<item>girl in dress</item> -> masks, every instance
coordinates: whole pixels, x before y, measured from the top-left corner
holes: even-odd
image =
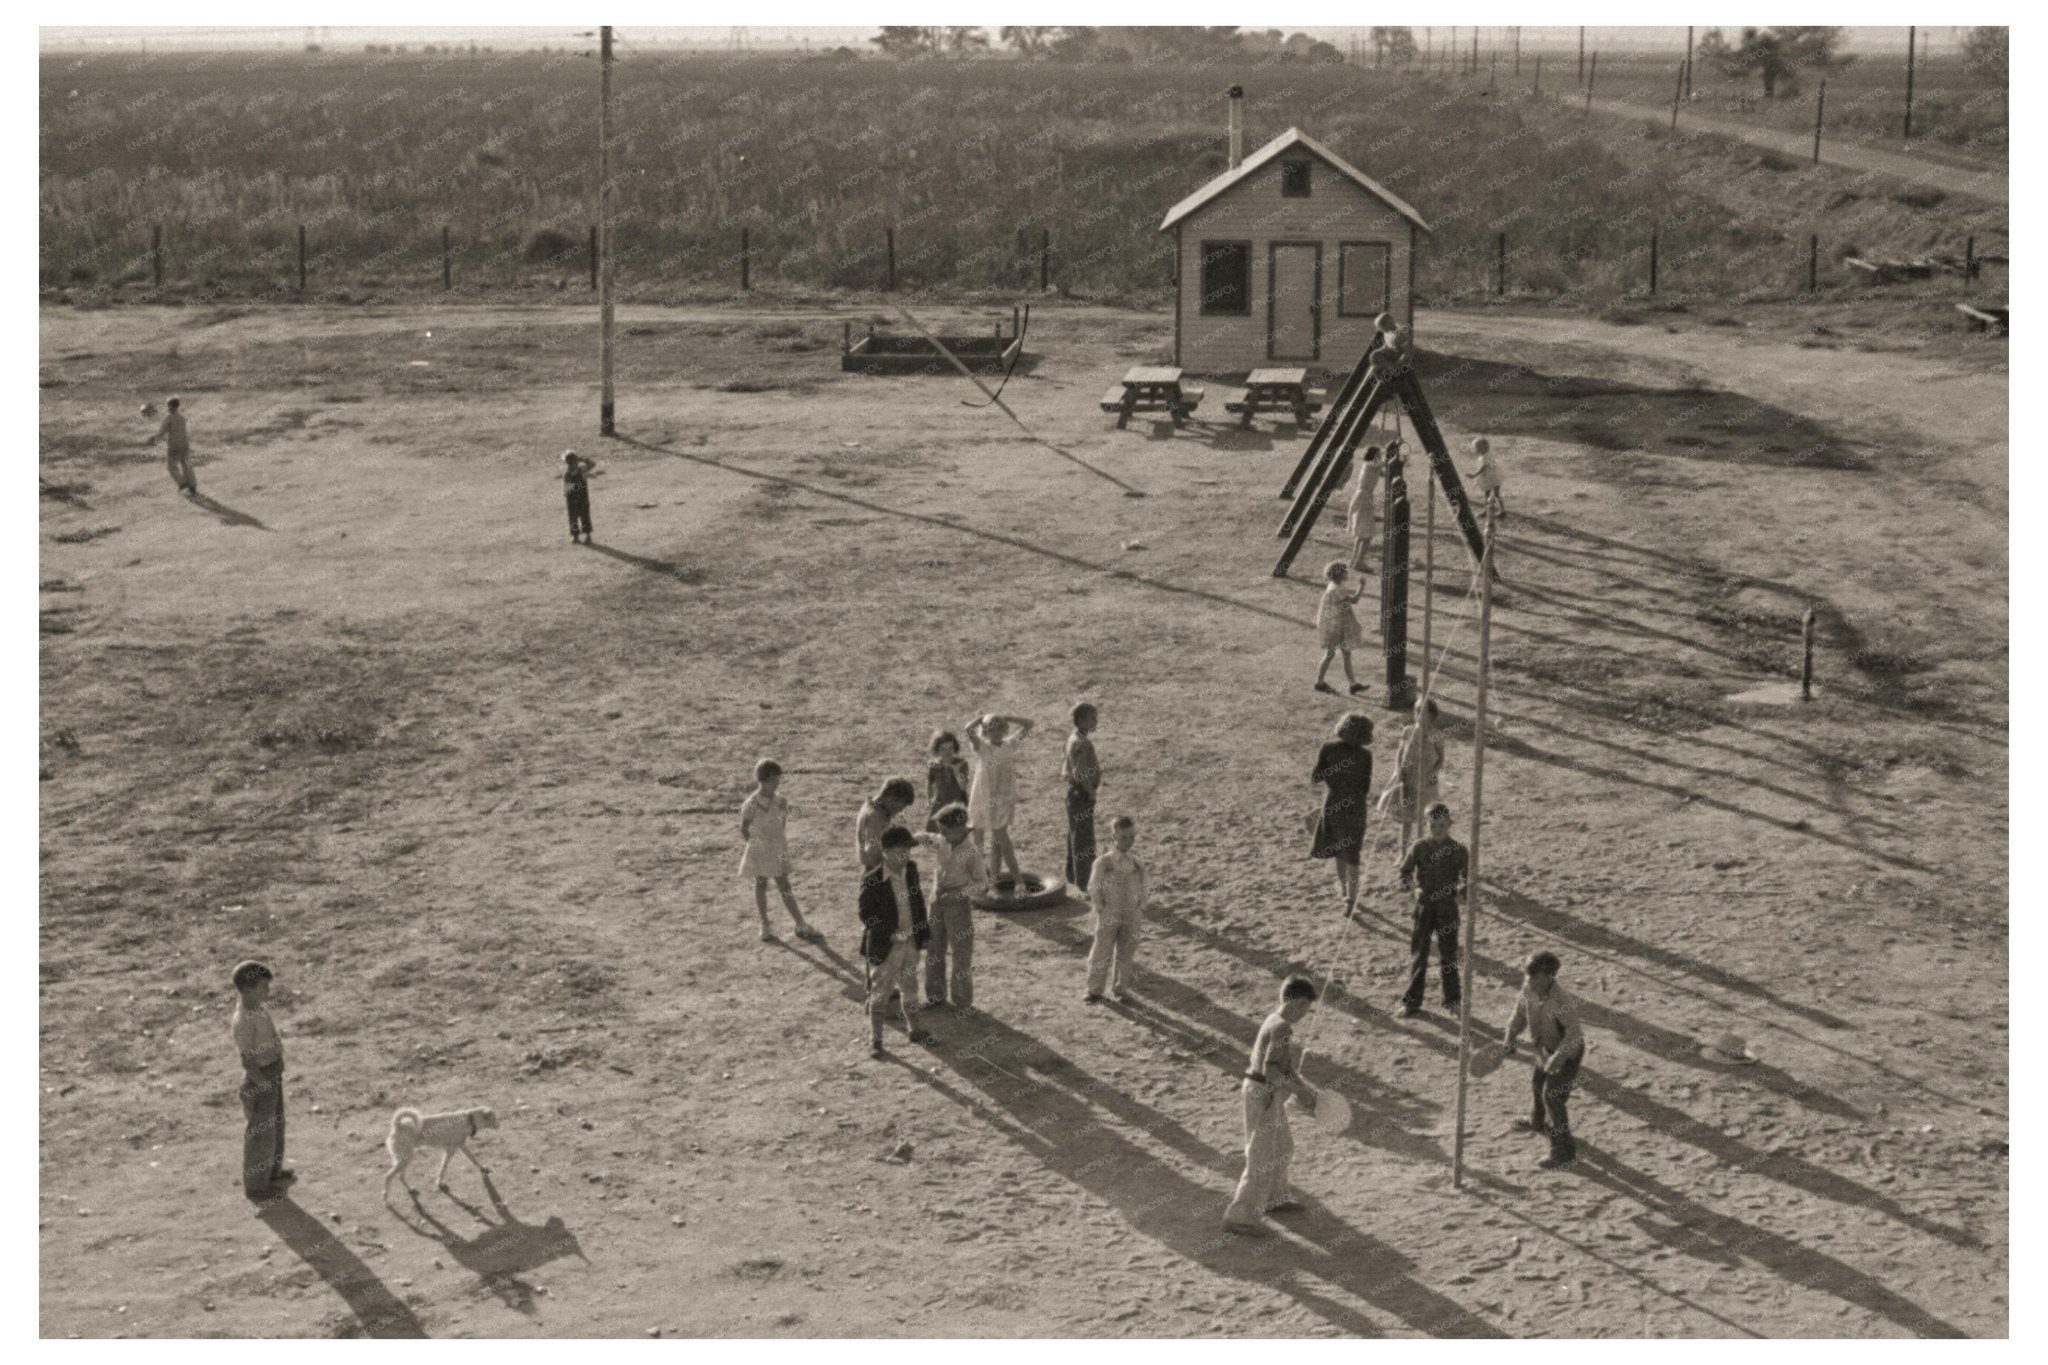
[[[1384,470],[1379,457],[1379,448],[1374,446],[1365,451],[1347,513],[1347,528],[1353,543],[1351,569],[1362,573],[1367,570],[1372,547],[1375,505]]]
[[[956,803],[967,805],[969,798],[970,767],[960,752],[960,740],[952,731],[943,730],[935,733],[930,742],[929,751],[932,756],[927,775],[928,817],[926,827],[928,833],[938,831],[937,814],[947,806]]]
[[[805,921],[789,883],[791,869],[786,840],[786,823],[791,807],[777,792],[783,771],[773,759],[761,759],[755,766],[756,788],[743,803],[740,812],[740,833],[745,845],[740,870],[742,876],[753,876],[761,942],[773,941],[767,906],[767,885],[773,880],[793,921],[798,939],[817,943],[823,936]]]
[[[1341,653],[1350,693],[1358,696],[1368,690],[1358,682],[1353,671],[1351,651],[1363,641],[1363,630],[1352,608],[1362,589],[1348,593],[1344,590],[1349,570],[1342,560],[1332,560],[1325,568],[1327,584],[1318,607],[1317,624],[1320,642],[1324,651],[1314,687],[1319,692],[1335,694],[1335,689],[1324,680],[1332,659]]]
[[[1347,918],[1354,912],[1359,892],[1359,866],[1364,845],[1368,810],[1371,800],[1372,756],[1370,749],[1374,726],[1369,716],[1353,711],[1339,720],[1332,740],[1320,747],[1310,782],[1322,784],[1325,790],[1310,857],[1333,860]]]
[[[983,847],[986,834],[990,874],[1000,876],[1005,866],[1012,877],[1022,874],[1008,831],[1017,802],[1014,748],[1032,729],[1033,722],[1024,718],[990,713],[971,722],[965,731],[975,756],[968,802],[971,828],[978,848]]]

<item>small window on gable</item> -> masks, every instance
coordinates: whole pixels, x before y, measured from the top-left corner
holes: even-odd
[[[1310,197],[1310,162],[1304,160],[1283,162],[1282,167],[1282,197]]]

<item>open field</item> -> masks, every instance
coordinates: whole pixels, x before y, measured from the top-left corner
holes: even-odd
[[[1297,124],[1416,206],[1436,230],[1419,260],[1418,298],[1439,303],[1491,294],[1499,233],[1510,237],[1509,293],[1597,308],[1646,289],[1650,232],[1659,230],[1669,289],[1720,299],[1773,298],[1804,287],[1807,235],[1822,235],[1828,290],[1846,283],[1833,262],[1850,246],[1877,251],[2004,250],[2005,206],[1687,137],[1604,118],[1570,120],[1554,98],[1473,79],[1296,65],[1073,67],[996,62],[904,64],[793,58],[633,57],[617,71],[618,282],[624,297],[658,303],[738,288],[743,229],[756,287],[867,291],[886,283],[890,227],[900,288],[1037,290],[1041,234],[1050,234],[1047,281],[1055,291],[1109,302],[1167,297],[1171,244],[1155,230],[1165,207],[1224,168],[1223,85],[1245,82],[1248,149]],[[594,77],[587,60],[562,54],[382,55],[45,57],[41,85],[40,278],[46,297],[84,302],[155,296],[152,229],[162,229],[165,299],[297,299],[298,229],[306,230],[309,299],[357,303],[440,291],[446,228],[454,290],[465,297],[586,288],[594,179]],[[1602,70],[1601,96],[1626,97],[1640,82]],[[1717,187],[1747,177],[1758,186],[1738,208]]]
[[[1618,304],[1610,321],[1536,308],[1422,312],[1423,382],[1452,442],[1486,431],[1509,474],[1494,652],[1473,1018],[1499,1025],[1526,952],[1554,947],[1592,1025],[1573,1173],[1534,1172],[1519,1069],[1474,1084],[1466,1190],[1449,1188],[1455,1024],[1392,1016],[1407,934],[1382,832],[1367,871],[1369,920],[1346,931],[1301,829],[1310,760],[1341,708],[1311,692],[1316,567],[1340,550],[1327,520],[1290,580],[1270,578],[1278,489],[1303,440],[1286,427],[1227,428],[1215,384],[1194,427],[1111,430],[1095,395],[1171,343],[1170,314],[1051,303],[1034,311],[1030,366],[1005,390],[1028,435],[959,381],[843,376],[831,351],[850,308],[623,308],[619,441],[595,439],[594,310],[497,306],[46,309],[41,313],[40,1327],[45,1335],[389,1336],[2000,1336],[2008,1330],[2006,345],[1952,332],[1946,290],[1926,285],[1885,304]],[[1132,1007],[1082,1005],[1083,911],[980,917],[978,1019],[938,1019],[939,1047],[868,1061],[857,994],[849,827],[860,796],[917,764],[930,729],[991,708],[1033,716],[1017,842],[1029,867],[1057,861],[1059,717],[1081,696],[1103,707],[1104,813],[1133,812],[1156,888]],[[1303,966],[1342,985],[1310,1025],[1310,1076],[1348,1095],[1359,1121],[1341,1138],[1297,1129],[1302,1213],[1270,1244],[1239,1245],[1215,1227],[1240,1161],[1235,1076],[1280,974]],[[259,1220],[241,1199],[226,966],[252,953],[278,967],[296,1196]],[[762,753],[787,765],[797,886],[827,945],[755,942],[734,813]],[[383,1134],[395,1105],[495,1105],[502,1120],[442,1192],[380,1200]],[[1436,541],[1438,684],[1455,736],[1445,795],[1466,816],[1477,635],[1462,551]],[[174,390],[187,397],[205,503],[175,497],[135,407]],[[591,549],[567,544],[553,456],[569,444],[602,460]],[[1730,700],[1796,673],[1800,613],[1820,614],[1819,698],[1802,708]],[[1748,1037],[1763,1063],[1723,1071],[1696,1048],[1727,1029]]]

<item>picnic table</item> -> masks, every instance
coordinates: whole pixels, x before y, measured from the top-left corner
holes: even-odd
[[[1269,368],[1250,371],[1247,381],[1247,389],[1243,399],[1225,404],[1226,410],[1241,414],[1240,425],[1247,428],[1260,410],[1290,410],[1298,426],[1306,426],[1314,413],[1323,406],[1308,399],[1306,386],[1307,372],[1306,368]]]
[[[1154,366],[1136,366],[1127,371],[1119,385],[1107,391],[1101,401],[1102,411],[1118,413],[1117,428],[1124,429],[1133,411],[1168,410],[1176,427],[1199,405],[1204,391],[1198,387],[1181,384],[1182,369],[1176,367]]]

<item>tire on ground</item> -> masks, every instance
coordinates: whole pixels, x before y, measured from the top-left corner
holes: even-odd
[[[1036,873],[1026,869],[1014,877],[1006,874],[995,879],[992,891],[979,892],[970,897],[970,903],[977,909],[996,911],[1021,911],[1045,908],[1061,903],[1066,897],[1067,885],[1062,877]]]

